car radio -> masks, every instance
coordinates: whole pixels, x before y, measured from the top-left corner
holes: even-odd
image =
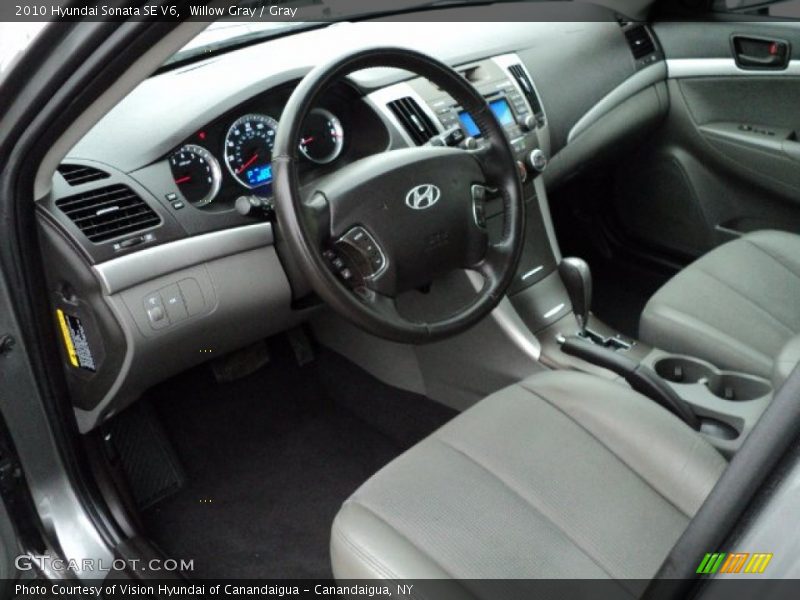
[[[512,128],[516,128],[516,120],[513,113],[507,98],[501,96],[488,102],[491,109],[497,119],[504,128],[510,128],[509,135],[514,135]],[[458,116],[460,123],[467,135],[474,137],[481,137],[479,129],[470,114],[466,111],[460,109]]]
[[[480,90],[496,117],[505,130],[509,139],[515,139],[529,131],[535,130],[536,126],[535,118],[532,114],[524,98],[514,88],[512,83],[507,80],[500,83],[500,89]],[[431,106],[440,122],[445,129],[458,125],[462,128],[467,136],[477,138],[481,137],[480,131],[469,113],[456,104],[435,107]]]
[[[538,130],[545,125],[544,114],[532,83],[520,65],[505,65],[497,59],[487,59],[471,65],[456,69],[482,94],[497,119],[504,129],[520,167],[520,173],[524,180],[528,171],[538,174],[546,168],[547,158],[539,143]],[[480,148],[484,142],[480,131],[470,114],[461,107],[453,98],[425,79],[419,79],[409,82],[444,131],[439,138],[441,143],[472,149]]]

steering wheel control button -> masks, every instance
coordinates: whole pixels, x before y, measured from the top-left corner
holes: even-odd
[[[332,250],[324,250],[323,255],[331,269],[340,279],[351,287],[360,281],[358,277],[357,279],[349,263],[336,252]]]
[[[369,239],[366,232],[363,228],[357,227],[350,230],[344,237],[348,240],[360,246]]]
[[[376,277],[385,269],[387,262],[383,251],[369,232],[360,225],[352,228],[339,239],[337,245],[345,255],[351,257],[357,268],[364,278]]]
[[[487,193],[487,189],[484,185],[474,184],[471,189],[473,202],[473,216],[475,224],[482,229],[486,229],[486,213],[485,204]]]

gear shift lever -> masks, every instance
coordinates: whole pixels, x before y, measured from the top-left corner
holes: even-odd
[[[587,327],[592,297],[592,279],[589,265],[582,259],[574,257],[568,257],[562,259],[559,265],[559,273],[568,293],[576,319],[580,329],[580,334],[586,334]]]

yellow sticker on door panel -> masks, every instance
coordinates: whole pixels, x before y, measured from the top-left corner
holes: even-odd
[[[74,367],[84,369],[92,372],[96,371],[95,361],[88,343],[86,333],[79,318],[65,313],[61,309],[57,309],[57,317],[64,342],[70,363]]]

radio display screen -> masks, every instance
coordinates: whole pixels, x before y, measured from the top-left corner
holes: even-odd
[[[501,125],[506,126],[514,123],[514,117],[510,106],[508,102],[505,98],[498,98],[488,104]],[[475,137],[481,137],[480,131],[470,114],[465,111],[459,112],[459,118],[468,136]]]
[[[513,124],[515,121],[511,108],[508,102],[505,98],[499,98],[489,103],[490,107],[502,126]]]

